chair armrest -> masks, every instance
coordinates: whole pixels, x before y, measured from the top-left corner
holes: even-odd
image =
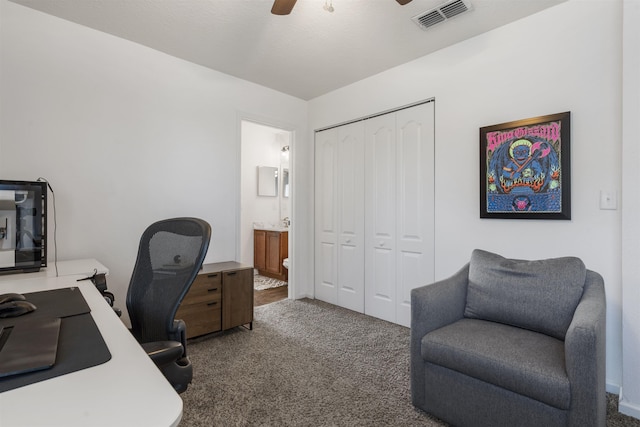
[[[467,291],[469,268],[468,264],[452,276],[444,280],[428,285],[413,289],[411,293],[411,341],[410,345],[411,371],[411,386],[412,400],[415,406],[423,407],[425,390],[424,377],[424,362],[421,355],[421,340],[429,332],[463,318]]]
[[[181,358],[183,351],[182,345],[176,341],[158,341],[154,342],[150,342],[141,344],[142,347],[156,365],[160,367],[169,363],[174,362]]]
[[[604,426],[606,421],[606,299],[603,279],[599,274],[588,270],[583,295],[575,311],[574,316],[565,336],[565,361],[568,375],[571,386],[571,395],[570,426]]]
[[[187,345],[186,340],[187,340],[186,335],[186,323],[182,320],[178,319],[173,321],[172,329],[169,334],[170,339],[177,342],[181,343],[183,348],[183,352],[182,357],[186,357],[186,349]]]

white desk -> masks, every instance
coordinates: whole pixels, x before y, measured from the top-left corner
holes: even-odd
[[[13,292],[24,293],[78,286],[91,310],[91,314],[112,356],[110,360],[103,364],[8,391],[0,393],[0,427],[27,426],[80,426],[84,427],[103,426],[177,426],[182,416],[182,400],[123,324],[90,281],[76,282],[88,274],[47,277],[38,273],[31,273],[12,280],[9,276],[3,276],[0,282],[0,293]]]
[[[26,273],[4,274],[0,275],[0,282],[14,282],[18,280],[52,277],[74,275],[81,275],[85,277],[93,275],[94,271],[100,274],[109,274],[109,269],[95,259],[82,259],[78,260],[58,261],[57,266],[51,261],[48,266],[41,269],[38,272]]]

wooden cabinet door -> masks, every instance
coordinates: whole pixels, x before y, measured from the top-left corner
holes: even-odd
[[[277,232],[266,232],[266,265],[264,269],[269,272],[275,274],[280,274],[281,270],[280,251],[281,233]]]
[[[267,252],[266,254],[267,246],[267,232],[263,230],[254,230],[254,267],[259,270],[267,270]]]
[[[284,267],[283,262],[285,258],[288,258],[288,244],[289,246],[288,232],[280,232],[280,238],[279,259],[280,257],[279,264],[279,269],[284,281],[288,281],[288,268]]]
[[[243,325],[253,322],[253,268],[247,268],[245,269],[233,270],[223,272],[222,283],[223,288],[222,291],[223,306],[222,313],[222,329],[224,330]]]

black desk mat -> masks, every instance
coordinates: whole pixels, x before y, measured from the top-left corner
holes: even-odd
[[[33,312],[20,317],[0,319],[0,327],[12,326],[22,322],[28,322],[43,318],[51,318],[60,317],[61,321],[56,360],[54,365],[49,369],[7,377],[0,379],[0,392],[6,391],[98,365],[106,362],[111,359],[111,355],[101,334],[90,313],[90,309],[77,287],[23,294],[27,300],[35,304],[37,309]]]

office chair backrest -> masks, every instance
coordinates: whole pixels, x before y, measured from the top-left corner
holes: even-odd
[[[140,343],[155,341],[173,340],[177,338],[169,336],[177,309],[197,275],[207,251],[211,235],[211,228],[207,222],[196,218],[175,218],[156,222],[147,228],[141,238],[137,258],[127,293],[126,304],[132,327],[131,331]]]

